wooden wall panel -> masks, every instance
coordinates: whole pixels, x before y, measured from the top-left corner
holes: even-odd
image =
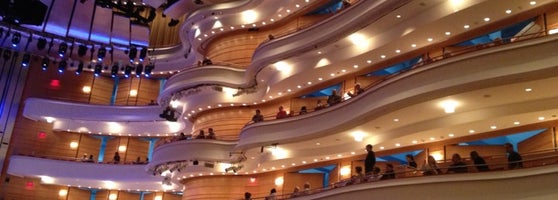
[[[140,106],[149,104],[152,99],[156,102],[160,91],[161,81],[157,79],[142,78],[138,89],[137,104],[134,104]]]
[[[519,153],[524,152],[533,152],[547,150],[554,148],[554,145],[556,141],[554,141],[552,127],[550,127],[545,131],[540,133],[530,138],[529,139],[519,143],[517,148]]]
[[[118,148],[120,144],[121,138],[119,137],[115,137],[108,140],[107,143],[105,150],[103,161],[104,163],[113,162],[113,158],[115,154],[115,152],[118,152]],[[119,151],[119,154],[121,158],[121,162],[122,162],[124,158],[123,153],[122,155]]]
[[[165,47],[177,45],[180,43],[179,35],[182,24],[184,21],[182,16],[179,23],[180,24],[169,28],[168,24],[172,18],[168,17],[163,18],[162,15],[163,9],[157,9],[156,16],[157,16],[151,24],[150,28],[149,47]]]
[[[88,134],[80,134],[79,145],[77,154],[79,158],[83,158],[83,155],[87,154],[86,155],[88,159],[90,155],[94,155],[93,156],[94,161],[97,161],[101,143],[101,139],[96,138]]]
[[[58,193],[60,189],[67,189],[67,186],[48,185],[40,183],[40,179],[36,178],[28,178],[12,176],[8,176],[9,181],[3,180],[2,186],[0,192],[0,199],[12,200],[35,200],[39,199],[60,200],[65,200],[65,197],[59,197]]]
[[[91,193],[89,190],[72,187],[68,188],[67,187],[68,192],[67,196],[67,200],[86,200],[90,198]]]
[[[293,192],[295,187],[297,186],[300,188],[300,192],[304,190],[304,186],[305,182],[310,184],[310,189],[322,188],[323,178],[324,174],[313,174],[291,173],[285,173],[284,176],[283,193],[286,194],[291,193]]]
[[[141,195],[138,193],[132,193],[124,191],[112,191],[112,193],[117,193],[118,197],[117,196],[117,200],[139,200]],[[146,200],[148,200],[147,198]]]
[[[139,138],[134,137],[130,137],[128,140],[126,154],[125,158],[127,158],[123,161],[130,162],[135,162],[138,156],[139,158],[140,156],[140,161],[145,161],[146,157],[147,157],[149,148],[149,141]]]
[[[110,191],[104,190],[100,190],[102,191],[98,191],[95,196],[95,200],[109,200],[109,197]]]
[[[129,93],[131,89],[133,77],[129,77],[131,78],[120,78],[116,95],[115,105],[123,106],[127,105],[128,100],[130,97],[129,98]]]
[[[104,77],[99,77],[95,78],[92,86],[91,95],[89,103],[93,104],[110,105],[110,103],[113,91],[113,87],[115,83],[113,79],[112,78]]]

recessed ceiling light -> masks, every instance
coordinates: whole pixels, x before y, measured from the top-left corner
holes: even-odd
[[[269,20],[272,22],[276,21],[272,18]]]
[[[282,92],[278,92],[278,95],[281,96],[282,94]]]
[[[307,82],[308,85],[311,85],[313,83],[311,82]]]
[[[287,92],[291,92],[293,90],[289,89],[288,88]]]
[[[266,22],[262,22],[262,25],[266,25]]]
[[[432,141],[436,139],[433,137],[428,138]]]
[[[489,127],[492,129],[496,129],[498,127],[494,125],[493,125]]]
[[[379,148],[383,150],[385,148],[382,146]]]
[[[321,143],[317,142],[316,144],[317,146],[321,145]]]
[[[449,137],[453,137],[456,136],[452,133],[449,133],[448,135]]]
[[[333,73],[331,73],[330,76],[332,76],[332,77],[336,75]]]
[[[545,117],[541,117],[543,116],[539,117],[538,116],[538,120],[543,121],[541,120],[545,120]]]
[[[218,107],[222,107],[222,104],[218,104]]]
[[[245,25],[241,25],[242,28],[245,28]]]
[[[360,66],[356,65],[353,65],[354,68],[358,68]]]
[[[278,14],[278,17],[282,17],[282,14]]]
[[[418,45],[415,44],[411,44],[411,47],[414,48]]]
[[[230,106],[234,106],[235,105],[231,103]]]
[[[511,14],[512,12],[513,11],[509,9],[504,12],[507,14]]]
[[[245,106],[248,104],[244,103],[241,105]]]
[[[489,20],[491,19],[487,17],[483,19],[485,22],[491,21]]]
[[[340,154],[338,154],[337,157],[342,157],[342,155]]]
[[[213,34],[215,34],[215,32],[213,31],[210,32]]]
[[[427,40],[428,42],[432,42],[433,40],[433,38],[428,38]]]
[[[302,86],[301,85],[297,85],[297,88],[301,88]]]
[[[449,36],[450,34],[451,36],[451,32],[447,31],[449,32],[445,32],[445,35]]]
[[[369,64],[373,62],[370,60],[365,61]]]
[[[318,80],[321,81],[324,79],[320,77],[319,76]]]
[[[401,15],[396,15],[396,18],[401,18]]]
[[[400,143],[396,143],[395,146],[399,147],[400,145],[401,147]]]
[[[252,27],[256,27],[257,25],[256,24],[252,24]]]
[[[536,5],[536,1],[530,1],[530,5]]]
[[[473,129],[469,130],[469,133],[475,133],[475,130],[471,130]]]
[[[347,71],[344,69],[342,69],[341,72],[345,73]]]
[[[464,25],[465,30],[466,29],[469,29],[470,27],[470,25]]]
[[[412,142],[413,144],[417,144],[419,142],[417,140],[413,140]]]
[[[386,58],[386,55],[382,55],[380,56],[382,59]]]
[[[351,152],[351,155],[355,155],[355,152]]]
[[[322,52],[320,51],[318,51],[318,54],[322,54]]]
[[[266,102],[266,100],[264,99],[260,100],[263,102]]]
[[[270,99],[274,97],[273,96],[269,96]]]
[[[400,53],[402,51],[398,50],[395,50],[396,53]]]
[[[289,13],[292,11],[289,9],[287,9],[286,12]]]
[[[299,8],[301,6],[298,4],[296,4],[295,7]]]
[[[395,122],[399,122],[399,119],[396,118],[392,120]]]
[[[520,123],[519,121],[516,121],[512,124],[517,125],[521,124]]]
[[[527,88],[526,87],[525,92],[531,92],[532,90],[532,88]]]

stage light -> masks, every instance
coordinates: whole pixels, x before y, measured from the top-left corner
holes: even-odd
[[[75,71],[76,75],[77,75],[81,74],[83,70],[84,64],[82,61],[80,61],[77,68],[76,73]]]
[[[137,77],[139,78],[141,76],[143,69],[143,63],[142,65],[141,63],[137,65],[135,70],[136,76]]]
[[[150,77],[153,69],[154,69],[154,65],[153,64],[149,64],[145,66],[145,68],[144,73],[145,77]]]
[[[65,70],[67,66],[67,62],[65,60],[61,60],[63,61],[60,61],[58,68],[58,72],[61,73],[63,73]]]
[[[42,60],[42,62],[41,66],[43,71],[46,71],[48,67],[50,61],[48,57],[44,57]]]
[[[21,34],[19,32],[15,32],[12,37],[12,47],[18,47],[16,46],[20,43],[21,39]]]
[[[22,58],[22,62],[21,63],[22,67],[26,67],[30,65],[29,64],[31,59],[31,55],[29,53],[25,53]]]
[[[84,57],[82,56],[86,55],[87,51],[87,46],[82,44],[80,46],[79,44],[78,51],[78,56],[80,57]]]
[[[137,54],[138,51],[136,47],[132,47],[131,49],[130,47],[129,56],[130,62],[132,63],[135,58],[136,58]]]
[[[123,75],[127,78],[130,76],[132,69],[133,68],[129,65],[128,64],[125,68],[125,75]]]
[[[94,75],[95,77],[99,76],[102,72],[102,68],[103,68],[101,64],[102,63],[97,63],[95,66],[94,71]]]
[[[111,71],[111,75],[113,78],[117,76],[119,68],[118,64],[114,64],[112,67]]]
[[[45,38],[40,38],[37,43],[37,46],[38,50],[42,50],[45,49],[47,41]]]
[[[141,61],[142,63],[147,55],[147,48],[145,47],[143,47],[140,52],[139,59],[140,63]]]
[[[99,61],[101,61],[105,58],[106,54],[106,49],[105,47],[101,47],[98,51],[97,54],[98,52],[97,56]]]
[[[65,54],[68,48],[68,45],[64,42],[59,45],[58,53],[60,57],[64,57]]]

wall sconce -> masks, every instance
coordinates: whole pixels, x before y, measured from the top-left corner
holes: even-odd
[[[109,195],[109,200],[116,200],[117,198],[117,194],[114,193]]]
[[[277,187],[278,185],[278,187],[283,185],[284,181],[284,179],[281,175],[280,177],[277,177],[274,182]]]
[[[132,97],[136,97],[138,93],[138,91],[134,89],[135,90],[130,90],[130,96]]]
[[[341,168],[340,171],[341,176],[347,176],[351,174],[351,167],[349,166],[345,166]]]
[[[76,141],[70,143],[70,148],[75,149],[77,148],[79,144],[77,143],[79,142],[74,142]]]
[[[126,146],[122,145],[120,147],[119,145],[118,151],[121,152],[125,152],[127,148]]]
[[[63,189],[59,190],[59,194],[58,192],[59,196],[63,197],[67,195],[68,191],[66,189]]]
[[[82,91],[85,93],[90,93],[92,89],[91,88],[90,86],[83,86]]]
[[[155,195],[154,200],[162,200],[162,196],[156,196]]]

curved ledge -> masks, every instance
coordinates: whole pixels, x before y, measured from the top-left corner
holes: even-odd
[[[448,59],[431,65],[415,69],[387,80],[369,89],[363,94],[340,105],[301,116],[279,120],[260,122],[249,126],[242,130],[237,150],[244,150],[257,147],[270,145],[270,141],[283,144],[328,136],[345,132],[356,127],[372,131],[374,127],[370,121],[395,110],[434,99],[473,90],[515,83],[519,80],[524,81],[541,79],[556,76],[558,71],[558,58],[551,52],[558,47],[558,36],[544,38],[488,49]],[[378,143],[424,130],[429,130],[437,127],[440,123],[433,123],[417,127],[413,130],[397,131],[384,130],[376,135],[374,141]],[[558,109],[558,103],[541,100],[534,103],[545,102],[545,105],[531,107],[532,110],[516,109],[517,112],[531,112],[542,107],[546,109]],[[493,114],[480,115],[475,120],[481,120],[493,117],[499,117],[504,114],[495,110]],[[323,155],[328,153],[327,148],[320,148],[318,152],[311,152],[310,155]],[[466,120],[454,121],[446,126],[470,122]],[[533,55],[520,61],[514,59],[522,55]],[[355,147],[348,147],[344,149],[351,149]],[[304,155],[291,155],[295,157]]]
[[[111,188],[121,190],[132,189],[134,190],[139,189],[147,191],[152,190],[161,190],[161,182],[163,178],[149,175],[145,171],[145,165],[122,165],[100,164],[70,161],[65,161],[23,156],[10,156],[10,165],[8,166],[7,173],[15,176],[38,177],[55,177],[46,184],[66,185],[96,188],[107,188],[106,182],[110,180],[113,184]]]

